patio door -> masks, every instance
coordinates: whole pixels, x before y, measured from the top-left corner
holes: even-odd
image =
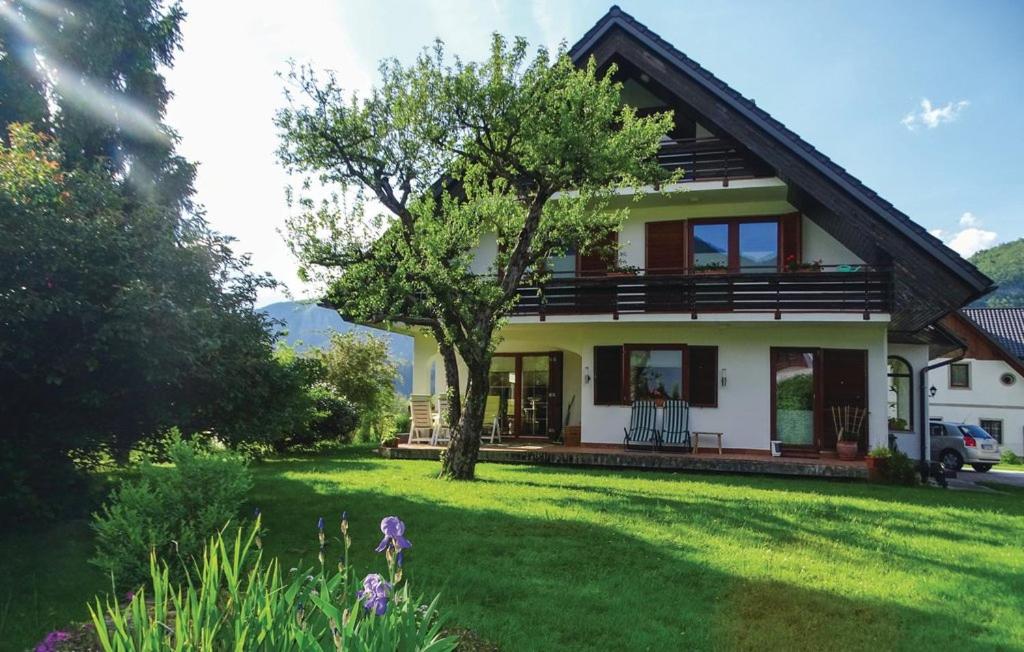
[[[787,449],[816,450],[820,445],[818,419],[820,413],[818,409],[819,355],[818,349],[772,348],[772,423],[773,439],[780,440]]]
[[[504,436],[548,437],[561,433],[562,391],[562,352],[546,353],[511,353],[495,354],[491,362],[489,395],[485,413],[485,427],[490,429],[497,418]]]
[[[792,348],[772,348],[772,438],[782,441],[785,448],[795,451],[816,452],[822,450],[835,451],[837,434],[832,417],[832,407],[867,410],[867,351],[846,349]],[[863,419],[861,447],[865,446],[867,425]]]

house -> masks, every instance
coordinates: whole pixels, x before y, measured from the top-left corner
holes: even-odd
[[[979,425],[995,437],[1003,447],[1024,456],[1024,308],[966,308],[947,317],[942,324],[966,343],[964,355],[929,373],[930,418]]]
[[[763,110],[615,6],[569,50],[580,64],[593,56],[600,68],[616,64],[625,100],[643,112],[673,109],[676,122],[659,155],[664,166],[685,170],[683,180],[659,193],[646,188],[618,235],[621,261],[607,261],[596,255],[570,255],[549,262],[554,276],[542,286],[522,286],[515,314],[506,322],[491,370],[488,427],[494,419],[507,437],[557,437],[570,427],[587,447],[621,447],[632,399],[684,398],[691,404],[690,430],[722,433],[726,451],[766,453],[777,439],[785,455],[833,455],[838,435],[832,408],[864,412],[860,450],[888,443],[890,418],[901,430],[896,435],[900,447],[917,456],[926,447],[927,401],[921,385],[930,361],[957,350],[962,343],[938,322],[993,288],[992,281],[916,223]],[[442,393],[445,381],[438,349],[428,332],[415,330],[413,393]],[[497,252],[494,238],[480,242],[474,267],[484,274]]]

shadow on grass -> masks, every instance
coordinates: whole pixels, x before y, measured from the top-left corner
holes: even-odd
[[[405,476],[383,474],[379,489],[346,483],[346,476],[382,466],[356,460],[341,460],[331,464],[340,479],[311,483],[277,474],[260,478],[255,497],[271,530],[266,550],[281,555],[286,564],[298,554],[313,560],[316,549],[314,525],[318,517],[350,512],[355,565],[364,572],[379,570],[384,562],[370,552],[377,542],[379,517],[396,513],[408,524],[408,537],[415,543],[406,565],[415,591],[439,593],[452,619],[509,649],[870,649],[915,649],[925,645],[970,648],[998,641],[1001,633],[978,623],[969,610],[913,608],[893,601],[859,599],[794,583],[730,575],[701,562],[701,551],[686,544],[656,545],[621,528],[559,517],[557,503],[550,514],[523,518],[506,510],[454,505],[459,493],[501,488],[506,482],[490,480],[464,485],[432,479],[437,465],[426,463]],[[698,517],[722,536],[742,539],[751,532],[778,545],[805,544],[824,533],[751,507],[749,501],[717,500],[703,506]],[[620,491],[604,492],[582,483],[570,490],[602,494],[592,498],[564,498],[572,507],[647,519],[690,517],[695,511],[692,502]],[[567,485],[509,481],[512,485],[565,490]]]

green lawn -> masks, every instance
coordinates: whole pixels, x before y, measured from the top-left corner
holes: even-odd
[[[349,512],[359,570],[379,570],[382,561],[373,555],[379,518],[390,513],[404,518],[413,547],[406,566],[417,591],[440,592],[453,620],[508,649],[1024,649],[1024,503],[1019,492],[1003,495],[774,478],[571,470],[521,466],[480,465],[480,480],[468,486],[435,479],[436,462],[386,461],[358,449],[338,456],[270,461],[259,466],[253,503],[261,508],[270,531],[266,549],[288,561],[315,558],[315,523],[319,514],[334,522],[343,509]],[[6,609],[0,639],[26,646],[48,628],[85,614],[82,601],[106,581],[85,566],[87,530],[71,523],[48,534],[8,536],[1,544]]]

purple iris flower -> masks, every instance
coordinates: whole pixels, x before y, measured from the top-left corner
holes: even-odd
[[[376,549],[376,552],[383,552],[389,545],[393,545],[396,550],[400,550],[410,548],[412,544],[404,537],[405,529],[405,525],[401,520],[394,516],[388,516],[381,521],[380,528],[384,536]]]
[[[323,530],[324,528],[324,518],[319,516],[317,524],[317,529],[319,530]]]
[[[51,631],[35,649],[35,652],[53,652],[57,650],[58,644],[69,639],[71,634],[63,631]]]
[[[380,617],[386,613],[388,606],[388,593],[392,586],[382,578],[380,574],[368,574],[363,581],[363,589],[357,591],[357,599],[364,602],[364,607],[366,611],[373,611]]]

